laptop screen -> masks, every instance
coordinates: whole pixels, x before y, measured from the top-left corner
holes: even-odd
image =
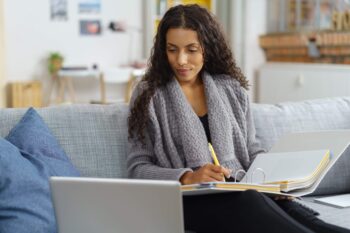
[[[136,180],[128,179],[117,179],[52,177],[50,180],[52,195],[58,228],[58,233],[104,233],[127,232],[162,233],[166,232],[183,233],[184,231],[182,200],[179,182],[173,181]]]

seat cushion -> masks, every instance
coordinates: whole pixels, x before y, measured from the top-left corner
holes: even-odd
[[[349,222],[350,216],[350,208],[338,208],[314,202],[315,197],[307,197],[303,198],[302,203],[319,212],[320,214],[319,218],[323,220],[328,223],[329,223],[349,229],[350,229],[350,220]]]

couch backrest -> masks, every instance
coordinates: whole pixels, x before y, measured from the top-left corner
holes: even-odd
[[[128,106],[124,104],[118,104],[116,105],[73,105],[52,107],[37,109],[72,161],[81,172],[83,176],[102,177],[126,177],[127,129],[127,124]],[[252,109],[256,130],[257,128],[257,137],[264,148],[270,149],[275,142],[283,135],[292,132],[343,129],[350,129],[350,97],[338,98],[322,99],[299,102],[282,103],[274,105],[264,104],[253,104]],[[26,109],[0,109],[0,136],[5,137],[11,128],[19,121]]]
[[[72,105],[52,107],[37,109],[63,148],[76,166],[81,172],[83,176],[102,177],[126,177],[127,122],[128,106],[124,104],[116,105]],[[15,124],[20,120],[26,109],[0,109],[0,136],[5,137]]]
[[[281,136],[293,132],[301,132],[325,130],[350,129],[350,97],[338,97],[336,98],[328,98],[311,100],[296,102],[288,102],[277,104],[253,104],[252,109],[256,131],[256,135],[262,146],[268,150],[276,143]]]

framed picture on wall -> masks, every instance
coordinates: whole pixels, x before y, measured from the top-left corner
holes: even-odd
[[[99,0],[79,0],[79,4],[78,9],[79,7],[79,13],[100,13],[101,9],[101,1]]]
[[[80,20],[79,25],[80,23],[80,35],[101,35],[101,21],[99,20]]]
[[[67,0],[50,0],[50,10],[51,20],[56,21],[64,21],[68,19],[67,8]]]

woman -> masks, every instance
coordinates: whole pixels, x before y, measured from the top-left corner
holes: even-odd
[[[179,180],[183,184],[190,184],[213,181],[222,181],[225,177],[231,181],[235,172],[240,169],[247,169],[258,153],[263,152],[255,139],[255,132],[246,91],[248,83],[233,60],[232,54],[218,23],[207,10],[196,5],[179,5],[168,10],[159,25],[148,69],[142,81],[137,87],[132,97],[129,121],[129,137],[130,145],[127,164],[130,178]],[[314,213],[288,200],[275,201],[260,193],[251,190],[245,192],[187,197],[183,198],[185,222],[185,229],[201,232],[348,232],[347,230],[325,223],[315,217]],[[208,142],[212,143],[222,166],[213,165],[208,147]]]

